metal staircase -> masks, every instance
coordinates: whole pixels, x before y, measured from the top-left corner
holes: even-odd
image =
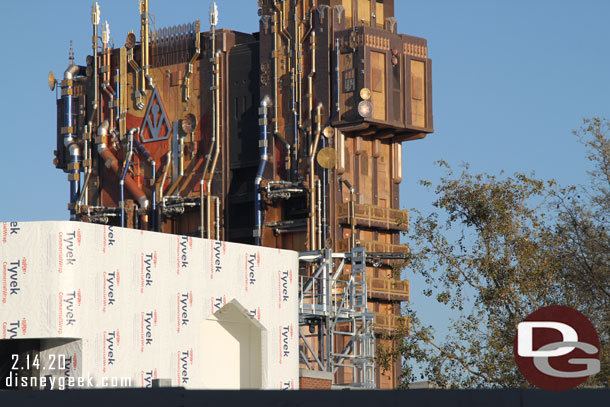
[[[352,381],[340,384],[354,387],[375,388],[375,356],[374,315],[369,312],[367,306],[366,257],[365,248],[359,247],[353,249],[351,253],[334,253],[330,251],[301,253],[300,259],[302,263],[307,264],[315,270],[311,276],[301,274],[299,300],[300,322],[299,336],[301,340],[300,359],[311,370],[320,370],[335,373],[340,369],[351,370]],[[349,275],[342,275],[347,261],[352,265]]]

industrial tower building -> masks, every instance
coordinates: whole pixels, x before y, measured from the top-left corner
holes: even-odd
[[[433,131],[431,73],[426,40],[398,33],[393,0],[258,0],[260,31],[252,34],[217,28],[218,12],[212,4],[209,31],[203,32],[200,21],[166,28],[155,27],[147,0],[140,0],[139,38],[131,31],[120,46],[111,48],[108,24],[101,24],[98,3],[92,7],[92,53],[81,66],[70,62],[59,85],[56,167],[66,172],[70,184],[69,209],[72,220],[300,251],[301,367],[333,373],[334,383],[392,389],[397,383],[401,364],[384,373],[374,366],[374,346],[392,346],[391,334],[401,325],[400,302],[409,300],[409,285],[392,266],[408,252],[408,246],[400,244],[400,233],[408,229],[408,213],[399,206],[399,186],[402,180],[402,143],[423,138]]]

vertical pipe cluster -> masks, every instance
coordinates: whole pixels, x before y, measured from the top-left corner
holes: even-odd
[[[110,120],[110,130],[114,129],[114,115],[113,106],[115,98],[115,93],[110,82],[111,74],[111,50],[109,46],[110,36],[110,29],[107,21],[103,24],[102,37],[102,74],[103,72],[102,81],[102,89],[108,96],[108,108]],[[118,102],[117,104],[117,118],[119,117]]]
[[[294,45],[291,51],[293,60],[291,75],[292,111],[293,117],[293,140],[292,157],[291,161],[292,165],[292,170],[290,176],[293,181],[298,181],[298,167],[299,124],[299,108],[300,100],[298,100],[298,91],[300,79],[299,54],[299,48],[300,42],[299,33],[300,33],[298,21],[298,0],[294,0],[293,21],[293,31]]]
[[[220,51],[216,52],[216,27],[218,20],[218,12],[216,3],[212,3],[210,7],[211,43],[211,56],[210,61],[212,65],[212,71],[213,77],[211,89],[213,94],[212,101],[212,132],[209,151],[207,155],[200,183],[200,232],[202,238],[210,238],[211,232],[210,228],[211,206],[211,191],[210,191],[213,174],[220,151],[219,146],[220,140],[216,140],[219,136],[219,119],[218,115],[219,105],[219,65]],[[210,163],[212,160],[212,151],[216,149],[212,167],[206,183],[206,177]],[[205,204],[206,209],[204,211],[204,194],[206,195]]]
[[[255,228],[253,233],[255,240],[255,245],[261,246],[262,234],[263,216],[261,183],[263,178],[267,162],[269,158],[268,145],[268,108],[271,102],[269,97],[267,96],[261,101],[261,105],[259,109],[259,116],[260,114],[259,124],[261,132],[259,142],[260,156],[260,160],[258,169],[254,184],[255,192]]]
[[[141,73],[141,90],[142,94],[146,94],[146,82],[149,78],[149,5],[148,0],[140,0],[141,26],[141,39],[142,57],[141,61],[142,65],[140,73]]]
[[[98,95],[99,88],[98,79],[98,26],[100,19],[100,11],[99,6],[96,1],[92,6],[92,23],[93,27],[92,46],[93,51],[94,55],[93,62],[94,95],[93,102],[93,108],[94,112],[97,109],[99,96]]]
[[[311,41],[311,71],[308,77],[308,107],[310,118],[310,122],[313,123],[313,80],[315,76],[316,72],[316,34],[314,30],[311,34],[310,43]]]
[[[316,210],[315,175],[315,157],[322,129],[321,125],[323,104],[319,103],[316,108],[316,133],[314,141],[310,148],[309,161],[309,168],[310,178],[309,182],[310,192],[310,220],[311,224],[310,231],[310,250],[317,250],[318,246],[316,232]]]
[[[124,194],[124,184],[127,173],[130,165],[133,154],[133,143],[134,139],[133,137],[134,133],[140,130],[136,128],[130,130],[128,134],[128,151],[123,170],[120,180],[120,198],[121,220],[121,227],[125,227],[125,223]]]
[[[273,80],[274,92],[274,133],[275,135],[279,134],[279,114],[278,91],[279,65],[278,41],[280,20],[279,16],[279,12],[276,5],[276,1],[274,0],[273,4],[274,6],[274,15],[273,20],[274,28],[273,33],[274,37],[273,42],[274,43],[273,47],[272,56],[274,63],[274,76]]]
[[[133,178],[127,174],[126,169],[128,166],[126,163],[124,170],[121,172],[118,161],[108,147],[108,134],[109,124],[106,119],[98,128],[97,135],[98,133],[98,142],[97,147],[98,153],[105,166],[111,170],[122,182],[120,184],[126,185],[128,190],[137,201],[142,208],[148,210],[149,202],[144,192],[139,187]],[[129,132],[132,141],[133,139],[133,134],[140,131],[136,128]],[[121,206],[124,198],[122,190],[121,192]],[[129,147],[130,151],[132,151],[131,145]]]
[[[65,71],[62,83],[62,95],[64,103],[64,146],[68,148],[70,157],[68,166],[69,172],[68,178],[70,183],[70,220],[76,220],[76,203],[80,194],[79,169],[81,158],[79,145],[75,139],[75,130],[73,120],[73,79],[79,70],[78,66],[71,63]]]
[[[336,50],[335,73],[335,83],[336,99],[335,114],[337,119],[339,119],[340,109],[340,51],[340,41],[337,37],[335,47],[336,45]]]
[[[216,53],[214,60],[214,91],[215,119],[215,127],[213,130],[214,136],[216,140],[215,144],[214,155],[208,177],[206,190],[207,192],[206,204],[207,208],[207,227],[208,239],[211,235],[212,225],[211,209],[212,205],[212,194],[211,196],[212,183],[215,173],[216,167],[220,153],[220,86],[220,64],[221,52],[219,49]],[[214,237],[218,239],[219,235]]]

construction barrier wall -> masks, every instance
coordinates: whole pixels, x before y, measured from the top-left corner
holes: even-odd
[[[95,388],[110,382],[107,378],[130,378],[131,387],[151,387],[154,379],[171,379],[171,385],[194,389],[241,388],[298,389],[298,256],[296,252],[77,222],[2,222],[0,250],[1,275],[0,324],[0,347],[6,340],[25,339],[40,339],[40,376],[91,378]]]

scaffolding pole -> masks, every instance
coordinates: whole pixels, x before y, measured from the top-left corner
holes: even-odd
[[[340,384],[363,388],[375,388],[375,351],[374,314],[367,309],[366,256],[364,247],[356,247],[349,253],[333,253],[330,249],[314,252],[301,253],[300,262],[314,265],[311,275],[299,275],[299,304],[300,318],[299,337],[302,344],[300,355],[301,361],[308,369],[336,373],[338,369],[352,369],[352,382]],[[351,265],[350,275],[341,276],[347,262]]]

